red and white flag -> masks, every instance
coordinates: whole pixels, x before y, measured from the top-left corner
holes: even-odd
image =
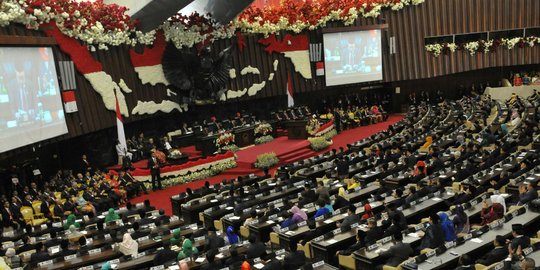
[[[118,136],[118,140],[120,143],[124,148],[125,149],[127,149],[127,146],[125,134],[122,117],[120,110],[120,108],[117,95],[115,90],[116,111],[117,132]]]
[[[293,91],[291,77],[290,73],[288,74],[287,87],[287,95],[288,107],[292,107],[294,106]]]

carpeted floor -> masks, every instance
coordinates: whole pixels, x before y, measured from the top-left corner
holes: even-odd
[[[246,148],[236,153],[238,157],[237,161],[238,166],[213,177],[184,184],[168,188],[164,190],[158,191],[132,199],[131,202],[136,203],[142,202],[148,198],[156,208],[163,208],[166,214],[171,215],[172,213],[170,197],[186,191],[186,188],[196,189],[203,186],[205,181],[209,181],[212,184],[221,182],[224,179],[231,179],[252,173],[262,176],[263,172],[252,168],[251,164],[255,161],[257,155],[267,152],[273,152],[286,158],[288,162],[292,162],[296,160],[303,159],[320,154],[316,151],[306,150],[309,145],[306,140],[289,140],[285,137],[280,137],[269,143]],[[393,115],[385,122],[373,125],[361,127],[344,131],[333,138],[334,143],[330,149],[342,147],[346,147],[346,145],[370,136],[387,128],[388,126],[397,122],[404,117],[400,115]],[[291,150],[296,148],[303,153],[298,156],[293,156],[296,154]],[[269,171],[272,175],[276,169],[276,166]],[[328,151],[328,149],[320,152],[320,153]]]

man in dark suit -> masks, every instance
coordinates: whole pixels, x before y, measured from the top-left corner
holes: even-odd
[[[531,242],[529,237],[524,235],[523,234],[523,228],[522,224],[512,224],[512,234],[514,238],[511,242],[511,246],[510,248],[515,251],[519,248],[520,246],[522,250],[530,246]]]
[[[305,254],[303,251],[297,251],[297,243],[294,241],[290,241],[289,248],[289,254],[286,255],[283,261],[283,269],[286,270],[295,270],[300,268],[306,263],[306,259]]]
[[[263,242],[257,241],[256,237],[253,233],[249,236],[249,240],[250,244],[246,254],[247,259],[251,259],[260,257],[264,257],[265,254],[266,256],[266,248]]]
[[[393,266],[394,267],[398,265],[409,257],[413,253],[413,249],[411,248],[409,244],[402,242],[403,236],[401,232],[397,232],[399,233],[394,234],[394,245],[392,246],[386,251],[380,254],[380,257],[385,261],[385,265]]]
[[[506,241],[504,237],[500,235],[497,235],[496,238],[493,243],[494,245],[494,249],[493,249],[476,261],[476,263],[488,266],[496,262],[503,261],[501,260],[505,259],[508,254],[508,250],[505,246],[505,241]]]
[[[83,154],[81,158],[79,173],[80,172],[84,174],[88,171],[92,172],[92,168],[90,163],[87,158],[86,154]]]
[[[156,265],[164,265],[165,263],[175,261],[177,256],[177,253],[171,250],[171,245],[170,241],[164,241],[163,244],[163,249],[159,251],[158,251],[153,260],[153,264]]]
[[[212,249],[207,252],[206,251],[206,256],[207,264],[203,265],[201,268],[201,270],[210,270],[221,269],[222,267],[221,261],[215,261],[215,256],[216,256],[218,252],[216,249]]]
[[[366,233],[365,239],[364,240],[364,244],[367,246],[374,244],[377,240],[381,239],[383,235],[383,231],[377,226],[377,222],[374,218],[370,218],[369,220],[368,218],[368,226],[369,230]]]
[[[140,230],[140,225],[138,222],[134,222],[133,224],[133,228],[134,232],[130,234],[133,240],[137,240],[137,239],[145,236],[149,234],[149,231]]]
[[[224,239],[216,234],[216,228],[212,226],[208,228],[207,236],[205,242],[205,246],[204,251],[208,251],[214,249],[216,250],[225,245]]]
[[[239,255],[238,252],[237,247],[233,246],[231,246],[229,250],[230,254],[230,258],[226,260],[225,265],[226,266],[227,266],[231,269],[240,269],[240,267],[245,259],[244,255]]]
[[[526,188],[525,185],[520,185],[519,190],[520,194],[519,195],[519,205],[523,205],[537,198],[538,198],[538,194],[534,187],[533,183],[531,182],[529,183],[528,184]]]
[[[43,242],[38,242],[35,247],[37,251],[36,253],[31,254],[30,264],[35,266],[36,265],[40,262],[47,261],[49,258],[49,256],[43,244]]]
[[[5,227],[10,227],[14,226],[15,223],[17,223],[17,217],[16,213],[13,212],[8,201],[5,201],[1,210],[1,222],[4,228]]]
[[[350,204],[347,212],[348,216],[344,218],[343,222],[339,224],[337,224],[341,227],[346,227],[350,226],[355,223],[358,223],[360,220],[360,216],[356,214],[356,206],[355,208],[354,204]]]
[[[304,190],[301,194],[302,199],[301,204],[307,204],[313,202],[317,200],[317,195],[314,190],[311,189],[309,184],[305,184],[304,189]]]
[[[162,190],[162,187],[160,173],[160,165],[158,160],[155,154],[155,152],[152,152],[151,156],[148,160],[148,167],[150,170],[151,174],[152,188],[154,192],[157,188],[158,189]]]
[[[53,254],[54,257],[62,258],[66,256],[76,254],[77,251],[73,250],[71,250],[67,247],[69,247],[69,242],[67,239],[63,239],[60,243],[60,247],[61,249],[57,254]]]

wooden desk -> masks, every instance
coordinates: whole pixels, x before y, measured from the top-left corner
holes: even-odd
[[[294,120],[296,121],[291,121],[285,122],[286,128],[287,126],[288,135],[288,139],[307,139],[308,135],[306,130],[307,120]]]
[[[418,269],[426,270],[435,269],[448,269],[457,264],[459,256],[455,256],[449,253],[452,252],[460,255],[469,253],[481,248],[491,245],[497,235],[501,235],[508,238],[511,234],[512,228],[512,224],[521,224],[525,227],[534,223],[540,218],[540,214],[534,212],[528,211],[523,214],[513,218],[501,227],[490,230],[477,238],[482,239],[482,243],[473,242],[469,240],[463,244],[449,249],[443,253],[430,258],[424,262],[418,264]],[[404,265],[403,269],[410,269],[410,266]]]
[[[255,136],[254,135],[254,126],[245,126],[247,127],[243,127],[234,129],[233,133],[235,134],[235,144],[239,147],[243,147],[251,145],[255,144],[254,143]]]

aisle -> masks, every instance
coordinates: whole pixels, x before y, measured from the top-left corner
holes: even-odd
[[[289,140],[285,137],[279,137],[272,142],[247,148],[236,153],[238,157],[238,166],[223,172],[216,176],[168,188],[164,190],[158,191],[132,199],[131,202],[136,203],[142,202],[147,199],[151,200],[151,204],[157,208],[163,208],[168,215],[172,214],[170,199],[171,196],[184,192],[187,188],[196,189],[203,186],[206,180],[213,184],[218,183],[225,179],[231,179],[251,173],[262,175],[262,171],[251,168],[251,164],[255,159],[258,154],[270,151],[274,151],[280,155],[287,155],[293,147],[295,150],[310,146],[305,140]],[[404,118],[400,115],[391,115],[386,122],[376,124],[368,126],[360,127],[342,132],[333,138],[334,143],[330,149],[344,147],[349,144],[370,136],[385,129],[389,126]],[[328,151],[328,149],[320,152],[311,151],[310,149],[308,153],[301,156],[296,156],[296,158],[303,159]],[[272,175],[276,169],[277,166],[269,170]],[[294,158],[289,160],[294,162]]]

